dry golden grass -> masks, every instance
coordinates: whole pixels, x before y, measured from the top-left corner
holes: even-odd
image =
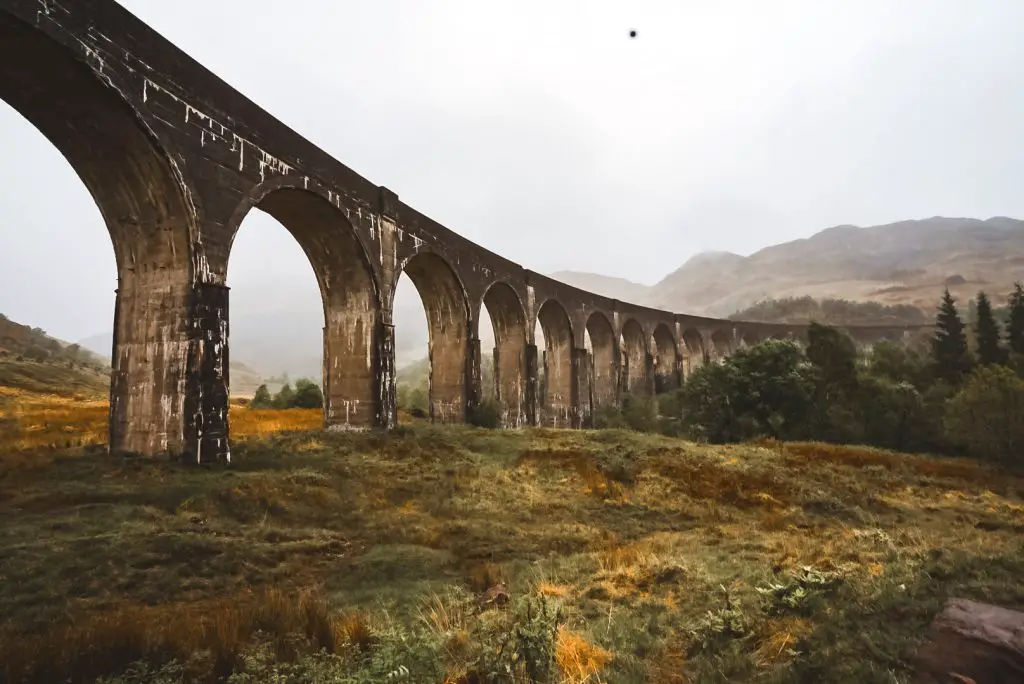
[[[347,646],[365,649],[372,644],[372,634],[366,614],[335,615],[330,612],[323,597],[307,592],[288,594],[272,587],[214,599],[170,603],[152,606],[125,602],[105,609],[67,617],[35,634],[7,633],[1,639],[5,681],[62,681],[69,677],[76,681],[86,681],[143,659],[159,662],[172,658],[186,660],[195,653],[210,649],[213,671],[226,673],[232,670],[243,648],[257,631],[277,637],[277,656],[283,660],[293,660],[301,653],[294,642],[284,639],[293,634],[303,634],[309,642],[305,650],[320,648],[333,652]]]
[[[581,635],[562,626],[558,630],[555,645],[555,658],[559,668],[568,684],[583,684],[587,682],[595,681],[599,674],[613,657],[609,651],[589,641]]]
[[[17,451],[45,448],[68,448],[78,446],[105,444],[108,438],[108,403],[106,399],[83,395],[75,397],[29,392],[0,386],[0,450]],[[323,425],[323,415],[321,409],[255,410],[234,403],[228,408],[232,436],[237,438],[260,437],[279,432],[315,430]]]

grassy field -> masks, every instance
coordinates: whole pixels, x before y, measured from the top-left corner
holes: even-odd
[[[236,439],[232,466],[201,469],[108,457],[102,450],[104,405],[7,391],[2,400],[6,454],[0,464],[0,681],[165,682],[485,682],[916,682],[907,654],[947,595],[957,595],[1024,608],[1024,479],[971,462],[808,443],[708,446],[638,433],[540,430],[513,432],[419,425],[388,434],[327,434],[314,431],[320,412],[231,410]],[[51,447],[57,435],[74,446]]]

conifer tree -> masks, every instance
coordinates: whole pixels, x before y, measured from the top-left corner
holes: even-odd
[[[1024,287],[1020,282],[1016,282],[1014,291],[1009,298],[1009,319],[1007,327],[1007,340],[1009,348],[1013,353],[1024,355]]]
[[[976,297],[976,311],[975,332],[977,347],[978,360],[983,365],[999,364],[1004,362],[1004,352],[1000,342],[1000,331],[999,326],[994,317],[990,301],[985,293],[981,290]]]
[[[959,315],[953,298],[947,288],[944,293],[936,319],[935,330],[932,340],[933,361],[936,377],[956,384],[970,369],[970,362],[964,325]]]

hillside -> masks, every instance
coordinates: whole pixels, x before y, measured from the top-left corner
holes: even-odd
[[[1014,281],[1024,277],[1024,221],[999,217],[986,220],[937,217],[863,228],[848,225],[829,228],[807,238],[768,247],[747,257],[731,254],[698,255],[654,286],[647,304],[722,317],[764,299],[810,295],[818,299],[839,298],[861,301],[871,300],[890,305],[907,304],[931,311],[945,284],[958,299],[970,298],[983,288],[998,302],[1009,292]]]
[[[622,301],[637,303],[642,303],[651,295],[651,287],[625,279],[584,272],[566,270],[547,274],[552,278],[581,289]]]
[[[0,387],[33,392],[44,392],[68,396],[82,395],[87,396],[104,394],[109,390],[109,367],[105,359],[75,344],[71,344],[51,337],[42,330],[15,322],[0,314]]]
[[[988,220],[937,217],[869,227],[845,225],[825,229],[808,238],[770,246],[745,257],[724,251],[698,254],[650,288],[629,281],[570,271],[553,274],[566,282],[624,300],[682,312],[724,317],[764,300],[805,297],[872,301],[885,305],[910,305],[931,313],[943,287],[948,285],[954,296],[964,301],[984,288],[998,305],[1016,280],[1024,279],[1024,221],[999,216]]]
[[[64,449],[2,462],[0,585],[0,682],[29,672],[32,681],[89,681],[143,659],[152,665],[110,682],[226,681],[315,681],[383,682],[405,667],[407,682],[485,682],[485,674],[531,662],[549,662],[547,682],[900,682],[917,681],[909,655],[947,596],[962,596],[1013,607],[1024,603],[1020,526],[1022,479],[973,462],[804,443],[712,446],[622,431],[590,432],[536,430],[489,432],[464,428],[416,427],[388,435],[310,432],[238,442],[229,472],[111,459],[86,449]]]

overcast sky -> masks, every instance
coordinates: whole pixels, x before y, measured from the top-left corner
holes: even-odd
[[[842,223],[865,225],[932,216],[1024,216],[1024,2],[1014,0],[791,1],[541,1],[419,0],[216,0],[122,0],[122,4],[263,107],[374,183],[389,186],[411,205],[470,239],[542,273],[565,269],[597,272],[652,284],[702,249],[746,253]],[[98,212],[69,166],[31,126],[5,105],[0,108],[0,232],[0,311],[71,340],[109,328],[116,281],[113,254]],[[244,225],[231,262],[232,307],[255,305],[270,292],[317,297],[315,281],[296,244],[267,217],[253,215]]]

